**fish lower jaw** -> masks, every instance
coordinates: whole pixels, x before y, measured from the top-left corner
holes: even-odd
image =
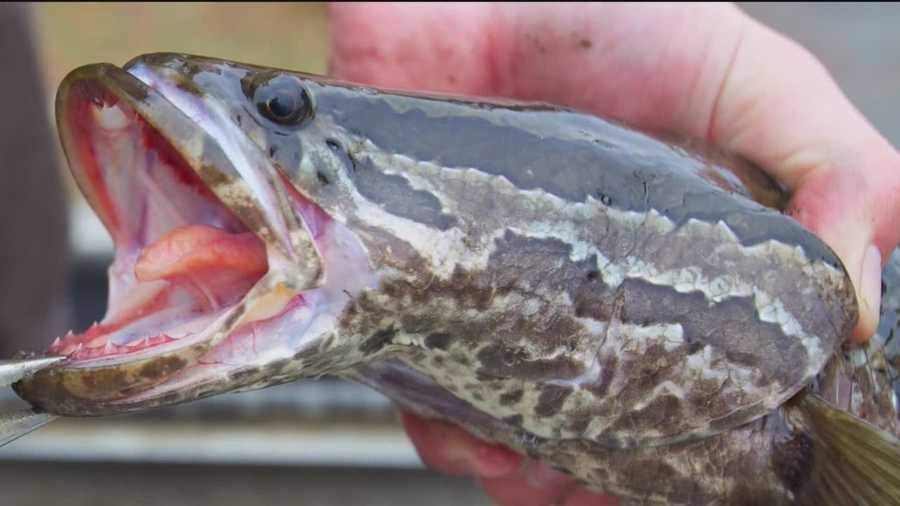
[[[188,337],[200,336],[213,326],[223,315],[240,302],[268,270],[265,246],[251,234],[231,234],[205,225],[191,225],[176,228],[142,250],[139,255],[127,254],[118,259],[111,272],[117,298],[111,297],[111,304],[103,323],[95,324],[84,332],[56,340],[50,347],[50,353],[66,355],[76,361],[127,355],[170,344]]]
[[[165,334],[161,334],[155,336],[145,337],[137,341],[123,345],[119,345],[105,339],[101,342],[97,343],[91,342],[86,345],[82,343],[70,343],[63,349],[60,342],[54,342],[49,351],[54,354],[67,355],[70,359],[80,361],[121,355],[138,352],[163,344],[167,344],[178,340]]]
[[[208,313],[200,313],[181,307],[168,308],[130,322],[95,323],[83,333],[77,334],[71,332],[63,338],[56,338],[47,351],[55,355],[65,355],[72,361],[79,362],[89,360],[139,355],[150,350],[162,352],[169,348],[175,348],[185,340],[189,341],[200,336],[223,314],[230,308],[230,306]],[[163,292],[164,297],[172,294]]]

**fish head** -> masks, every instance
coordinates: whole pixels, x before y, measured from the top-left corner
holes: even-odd
[[[59,88],[56,107],[59,131],[74,179],[113,239],[116,254],[109,270],[109,305],[104,319],[85,331],[55,340],[48,352],[69,357],[62,364],[42,371],[14,385],[20,396],[50,413],[78,416],[111,414],[188,401],[229,391],[251,389],[337,371],[363,358],[335,334],[336,320],[351,299],[374,282],[364,246],[338,221],[340,195],[329,187],[328,158],[335,151],[327,134],[327,115],[321,122],[316,113],[312,77],[209,59],[170,54],[140,56],[122,68],[107,64],[88,65],[70,72]]]

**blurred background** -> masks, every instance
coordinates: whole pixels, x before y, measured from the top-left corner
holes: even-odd
[[[386,399],[362,387],[333,380],[285,385],[253,393],[225,396],[145,414],[94,420],[68,420],[55,423],[0,450],[0,505],[142,506],[229,505],[260,503],[311,505],[483,505],[490,504],[472,481],[435,475],[423,469]],[[23,349],[38,349],[69,327],[83,328],[103,315],[106,301],[105,270],[111,256],[110,240],[71,183],[60,154],[52,117],[53,94],[63,75],[79,65],[98,62],[121,64],[146,51],[181,51],[317,73],[327,70],[329,32],[323,4],[122,4],[44,3],[25,6],[0,6],[0,47],[4,52],[0,93],[0,212],[7,217],[0,229],[0,357]],[[850,98],[894,145],[900,145],[900,8],[895,4],[754,4],[741,5],[747,12],[806,46],[826,64]]]

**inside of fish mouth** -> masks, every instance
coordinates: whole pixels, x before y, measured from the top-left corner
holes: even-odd
[[[82,188],[114,240],[115,256],[109,271],[109,303],[103,320],[80,333],[70,333],[53,341],[48,352],[69,357],[70,363],[160,353],[191,341],[203,339],[217,320],[242,300],[250,289],[270,270],[266,244],[252,232],[215,196],[174,146],[127,102],[96,81],[82,80],[71,85],[64,118],[68,131],[67,154]],[[256,322],[276,317],[303,296],[293,294],[273,299],[264,307],[255,307]]]

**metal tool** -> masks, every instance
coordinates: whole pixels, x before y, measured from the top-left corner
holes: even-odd
[[[30,408],[26,408],[0,414],[0,446],[3,446],[39,428],[53,420],[57,417],[51,414],[38,412]],[[23,378],[57,362],[62,361],[66,357],[43,357],[32,359],[0,360],[0,387],[9,386]]]

